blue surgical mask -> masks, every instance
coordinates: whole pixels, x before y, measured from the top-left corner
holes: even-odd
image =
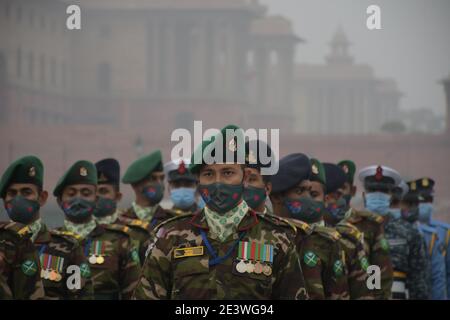
[[[181,209],[187,209],[191,207],[195,202],[195,195],[196,189],[194,188],[187,188],[184,187],[180,188],[172,189],[170,193],[170,197],[175,207]]]
[[[402,213],[400,208],[390,208],[389,210],[389,214],[392,218],[396,220],[401,218],[402,214]]]
[[[199,197],[197,204],[197,207],[201,210],[205,207],[205,203],[202,197]]]
[[[389,213],[391,196],[388,194],[380,192],[370,192],[365,195],[365,205],[366,209],[370,211],[378,214],[382,216],[384,216],[388,214]]]
[[[420,203],[419,206],[419,221],[422,223],[426,223],[426,224],[430,223],[432,214],[433,212],[433,204],[431,203]]]

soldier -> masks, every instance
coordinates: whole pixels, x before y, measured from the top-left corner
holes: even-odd
[[[444,300],[448,298],[447,291],[448,275],[449,271],[445,262],[449,259],[447,254],[448,250],[448,230],[445,223],[432,220],[434,193],[434,186],[435,182],[430,178],[422,178],[409,183],[410,187],[418,193],[419,229],[425,239],[430,267],[430,273],[431,299],[436,300]]]
[[[0,184],[0,194],[4,201],[7,213],[11,220],[25,224],[30,232],[30,238],[38,252],[41,267],[39,273],[42,279],[47,299],[93,299],[93,289],[88,265],[77,236],[69,232],[49,231],[46,225],[41,221],[41,209],[46,203],[49,193],[43,189],[43,182],[44,170],[42,162],[36,156],[26,156],[15,161],[9,166],[3,175]],[[80,270],[80,286],[69,286],[71,273],[68,266],[78,266]]]
[[[344,252],[339,242],[340,236],[338,232],[324,226],[323,216],[324,206],[324,195],[325,177],[322,164],[318,160],[310,159],[302,153],[288,155],[280,160],[278,173],[272,176],[272,191],[270,198],[276,215],[287,219],[300,229],[295,240],[298,248],[308,293],[311,299],[348,299],[349,295]],[[310,224],[311,232],[303,224]]]
[[[131,185],[135,195],[135,200],[130,208],[122,212],[119,218],[121,224],[128,226],[130,228],[132,238],[139,243],[139,256],[142,264],[145,259],[145,254],[149,239],[154,228],[162,222],[177,215],[169,210],[164,210],[159,204],[163,197],[164,193],[164,176],[161,151],[157,151],[142,157],[137,160],[130,165],[122,179],[123,183]]]
[[[82,240],[84,254],[88,259],[92,275],[95,299],[130,299],[138,279],[140,270],[137,250],[132,247],[127,226],[112,224],[97,225],[93,215],[96,204],[97,172],[95,166],[90,162],[82,160],[72,165],[69,169],[59,180],[53,192],[65,215],[64,226],[59,231],[64,232],[71,232],[78,235]]]
[[[268,196],[271,192],[272,186],[270,179],[270,175],[261,175],[261,169],[270,167],[274,161],[271,148],[264,142],[260,140],[255,140],[253,141],[246,142],[246,179],[244,187],[244,192],[243,196],[245,201],[249,206],[251,208],[261,214],[272,213],[266,205],[266,203]],[[264,155],[265,159],[260,155]]]
[[[122,194],[120,191],[120,165],[116,159],[108,158],[95,163],[98,179],[96,208],[93,213],[95,221],[99,224],[119,224],[119,211],[117,208],[118,203],[122,198]]]
[[[379,266],[381,273],[381,288],[372,290],[376,299],[389,299],[391,295],[392,280],[393,274],[392,265],[389,254],[389,249],[388,244],[384,236],[384,221],[383,217],[367,210],[357,210],[350,206],[351,198],[355,195],[357,190],[354,184],[354,178],[356,167],[354,163],[350,160],[345,160],[337,163],[344,171],[347,177],[347,181],[344,185],[343,192],[343,196],[349,206],[349,210],[344,214],[344,221],[357,227],[360,232],[364,235],[364,248],[370,265],[374,265]],[[389,208],[389,202],[386,207]]]
[[[224,128],[215,136],[202,142],[191,157],[190,171],[198,176],[199,182],[198,189],[206,204],[205,208],[197,213],[176,217],[159,225],[157,235],[151,245],[135,295],[136,299],[307,299],[303,276],[295,246],[291,241],[295,234],[295,230],[285,222],[267,215],[258,215],[242,200],[244,175],[244,151],[243,130],[233,125]],[[208,159],[208,165],[205,160],[207,156],[216,157]]]
[[[196,194],[197,180],[195,176],[191,173],[187,167],[190,163],[190,159],[178,159],[180,160],[170,161],[164,165],[164,169],[165,173],[168,178],[169,191],[173,206],[171,210],[177,215],[181,215],[195,212],[198,208],[196,202]]]
[[[30,239],[31,232],[29,228],[21,224],[13,222],[0,222],[0,300],[10,299],[21,300],[30,300],[43,299],[45,294],[43,284],[40,277],[40,262],[36,251]]]
[[[346,261],[346,265],[348,269],[348,283],[350,295],[350,299],[373,299],[374,297],[372,292],[368,287],[366,282],[368,277],[367,270],[369,263],[364,248],[364,236],[355,226],[343,220],[345,214],[349,208],[347,201],[343,197],[344,192],[343,189],[344,185],[347,181],[347,177],[344,171],[338,165],[330,163],[324,163],[326,183],[326,192],[325,199],[326,207],[324,213],[324,220],[327,226],[334,227],[341,235],[340,241],[345,253]]]
[[[389,252],[394,270],[393,274],[392,299],[427,299],[426,286],[424,282],[424,271],[426,267],[426,260],[423,255],[420,238],[416,235],[415,231],[408,223],[401,219],[394,219],[389,216],[392,195],[394,188],[400,184],[401,178],[397,171],[385,166],[373,166],[364,168],[360,172],[359,177],[364,186],[366,193],[363,194],[366,208],[382,217],[385,229],[385,236],[388,241],[388,245],[391,250]]]

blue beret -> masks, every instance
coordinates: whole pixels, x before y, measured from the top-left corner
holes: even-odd
[[[327,193],[331,193],[334,192],[343,186],[347,180],[347,176],[344,170],[338,165],[331,163],[323,163],[323,165],[325,169],[326,181],[326,185]]]
[[[272,186],[272,192],[275,193],[286,191],[297,185],[304,180],[309,180],[311,173],[311,164],[310,160],[306,155],[299,153],[295,153],[286,156],[280,160],[279,165],[279,169],[277,173],[271,178]]]
[[[95,163],[97,169],[98,179],[98,183],[100,184],[104,183],[108,184],[119,185],[120,183],[120,165],[117,160],[112,158],[107,158],[109,159],[104,159]]]

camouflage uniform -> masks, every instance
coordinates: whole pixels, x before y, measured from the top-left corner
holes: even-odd
[[[267,215],[259,215],[250,209],[240,224],[237,233],[233,234],[223,243],[206,235],[208,227],[203,210],[197,214],[177,217],[158,226],[157,235],[149,248],[149,253],[144,265],[140,281],[135,292],[135,298],[140,299],[306,299],[307,295],[302,272],[295,246],[292,241],[295,235],[295,230],[286,223]],[[265,245],[272,248],[273,260],[267,273],[245,272],[238,272],[238,246],[247,243]],[[209,265],[213,259],[208,252],[202,237],[202,231],[219,258],[231,252],[224,260],[215,265]],[[193,248],[185,251],[181,248]],[[191,254],[197,251],[197,255]]]
[[[348,285],[344,254],[339,241],[341,236],[333,229],[317,225],[310,226],[304,222],[293,219],[288,219],[298,230],[295,242],[299,251],[299,255],[307,289],[308,294],[311,299],[349,299]]]
[[[99,225],[82,241],[83,253],[88,260],[92,275],[91,277],[94,289],[94,296],[96,300],[130,299],[139,278],[140,270],[139,260],[137,250],[132,246],[128,232],[130,228],[119,225],[111,224],[109,225]],[[103,257],[103,261],[92,263],[91,257],[94,255]]]
[[[65,232],[54,230],[49,231],[43,223],[41,228],[34,243],[36,249],[39,253],[41,264],[41,274],[47,270],[52,269],[56,269],[55,262],[60,261],[60,269],[58,272],[61,276],[60,280],[43,279],[44,286],[47,299],[75,300],[80,299],[93,299],[93,289],[90,269],[81,247],[80,242],[81,239],[75,234],[70,232]],[[69,289],[67,285],[67,281],[71,274],[66,273],[67,267],[73,265],[80,266],[80,289]]]
[[[44,288],[39,273],[40,264],[37,254],[29,238],[30,234],[27,227],[14,222],[0,222],[0,300],[7,299],[27,300],[44,299]]]
[[[400,278],[399,280],[406,283],[406,287],[409,292],[409,299],[428,299],[428,287],[426,279],[427,275],[427,258],[425,248],[419,231],[406,221],[402,219],[387,218],[385,229],[385,236],[389,243],[391,260],[394,270],[394,279]],[[393,298],[397,297],[393,293]]]
[[[159,204],[156,210],[151,221],[149,222],[139,219],[134,211],[132,207],[122,212],[119,216],[118,224],[119,223],[130,228],[128,232],[131,238],[134,245],[138,248],[139,254],[140,263],[142,264],[145,259],[145,252],[148,246],[151,235],[156,226],[165,221],[173,217],[177,216],[177,214],[169,210],[165,210]]]
[[[369,260],[369,264],[379,266],[381,271],[381,290],[373,289],[375,298],[380,299],[389,299],[391,295],[391,291],[393,279],[393,269],[391,260],[389,254],[389,245],[385,239],[384,228],[384,218],[368,211],[362,211],[351,208],[347,213],[344,221],[352,224],[357,227],[359,231],[363,233],[364,237],[364,249]]]
[[[348,271],[348,283],[350,295],[350,299],[373,299],[374,297],[372,291],[367,288],[367,280],[368,276],[367,271],[369,264],[364,247],[364,236],[354,225],[341,221],[335,227],[342,237],[340,238],[340,242],[345,253],[345,260]]]

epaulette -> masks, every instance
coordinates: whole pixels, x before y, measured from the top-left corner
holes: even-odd
[[[117,224],[107,224],[101,226],[107,230],[118,232],[124,234],[128,236],[130,235],[130,229],[128,226]]]
[[[384,220],[385,219],[381,216],[375,213],[368,211],[363,210],[361,211],[357,211],[355,210],[356,215],[360,217],[365,218],[371,221],[373,221],[379,224],[382,224]]]
[[[336,241],[338,241],[341,237],[341,236],[338,231],[335,230],[331,228],[322,226],[315,225],[314,227],[313,225],[313,231],[335,242]]]
[[[258,218],[269,222],[270,223],[278,226],[287,227],[291,228],[296,234],[297,232],[297,228],[293,222],[289,220],[275,215],[269,214],[265,213],[267,214],[257,214]]]
[[[119,220],[124,222],[127,226],[132,227],[138,227],[147,230],[149,223],[140,219],[134,219],[125,217],[121,216],[123,217],[119,217]]]
[[[48,231],[53,235],[58,236],[69,241],[73,243],[78,244],[82,241],[82,237],[79,235],[70,231],[53,229],[55,230],[53,230]]]
[[[285,219],[287,222],[292,224],[297,230],[299,229],[303,231],[304,233],[308,235],[312,233],[313,232],[313,228],[308,224],[305,222],[298,220],[295,219],[291,220]]]
[[[27,226],[20,223],[14,222],[5,222],[0,225],[0,229],[8,230],[9,231],[17,236],[21,238],[25,238],[31,235],[31,229]]]
[[[359,231],[357,227],[356,227],[352,224],[347,222],[341,221],[336,226],[336,230],[341,234],[351,238],[355,240],[360,241],[363,239],[363,233]]]
[[[177,220],[194,216],[194,213],[188,213],[188,214],[176,216],[173,217],[163,221],[155,227],[155,231],[159,229],[162,226],[167,225],[167,224]]]

